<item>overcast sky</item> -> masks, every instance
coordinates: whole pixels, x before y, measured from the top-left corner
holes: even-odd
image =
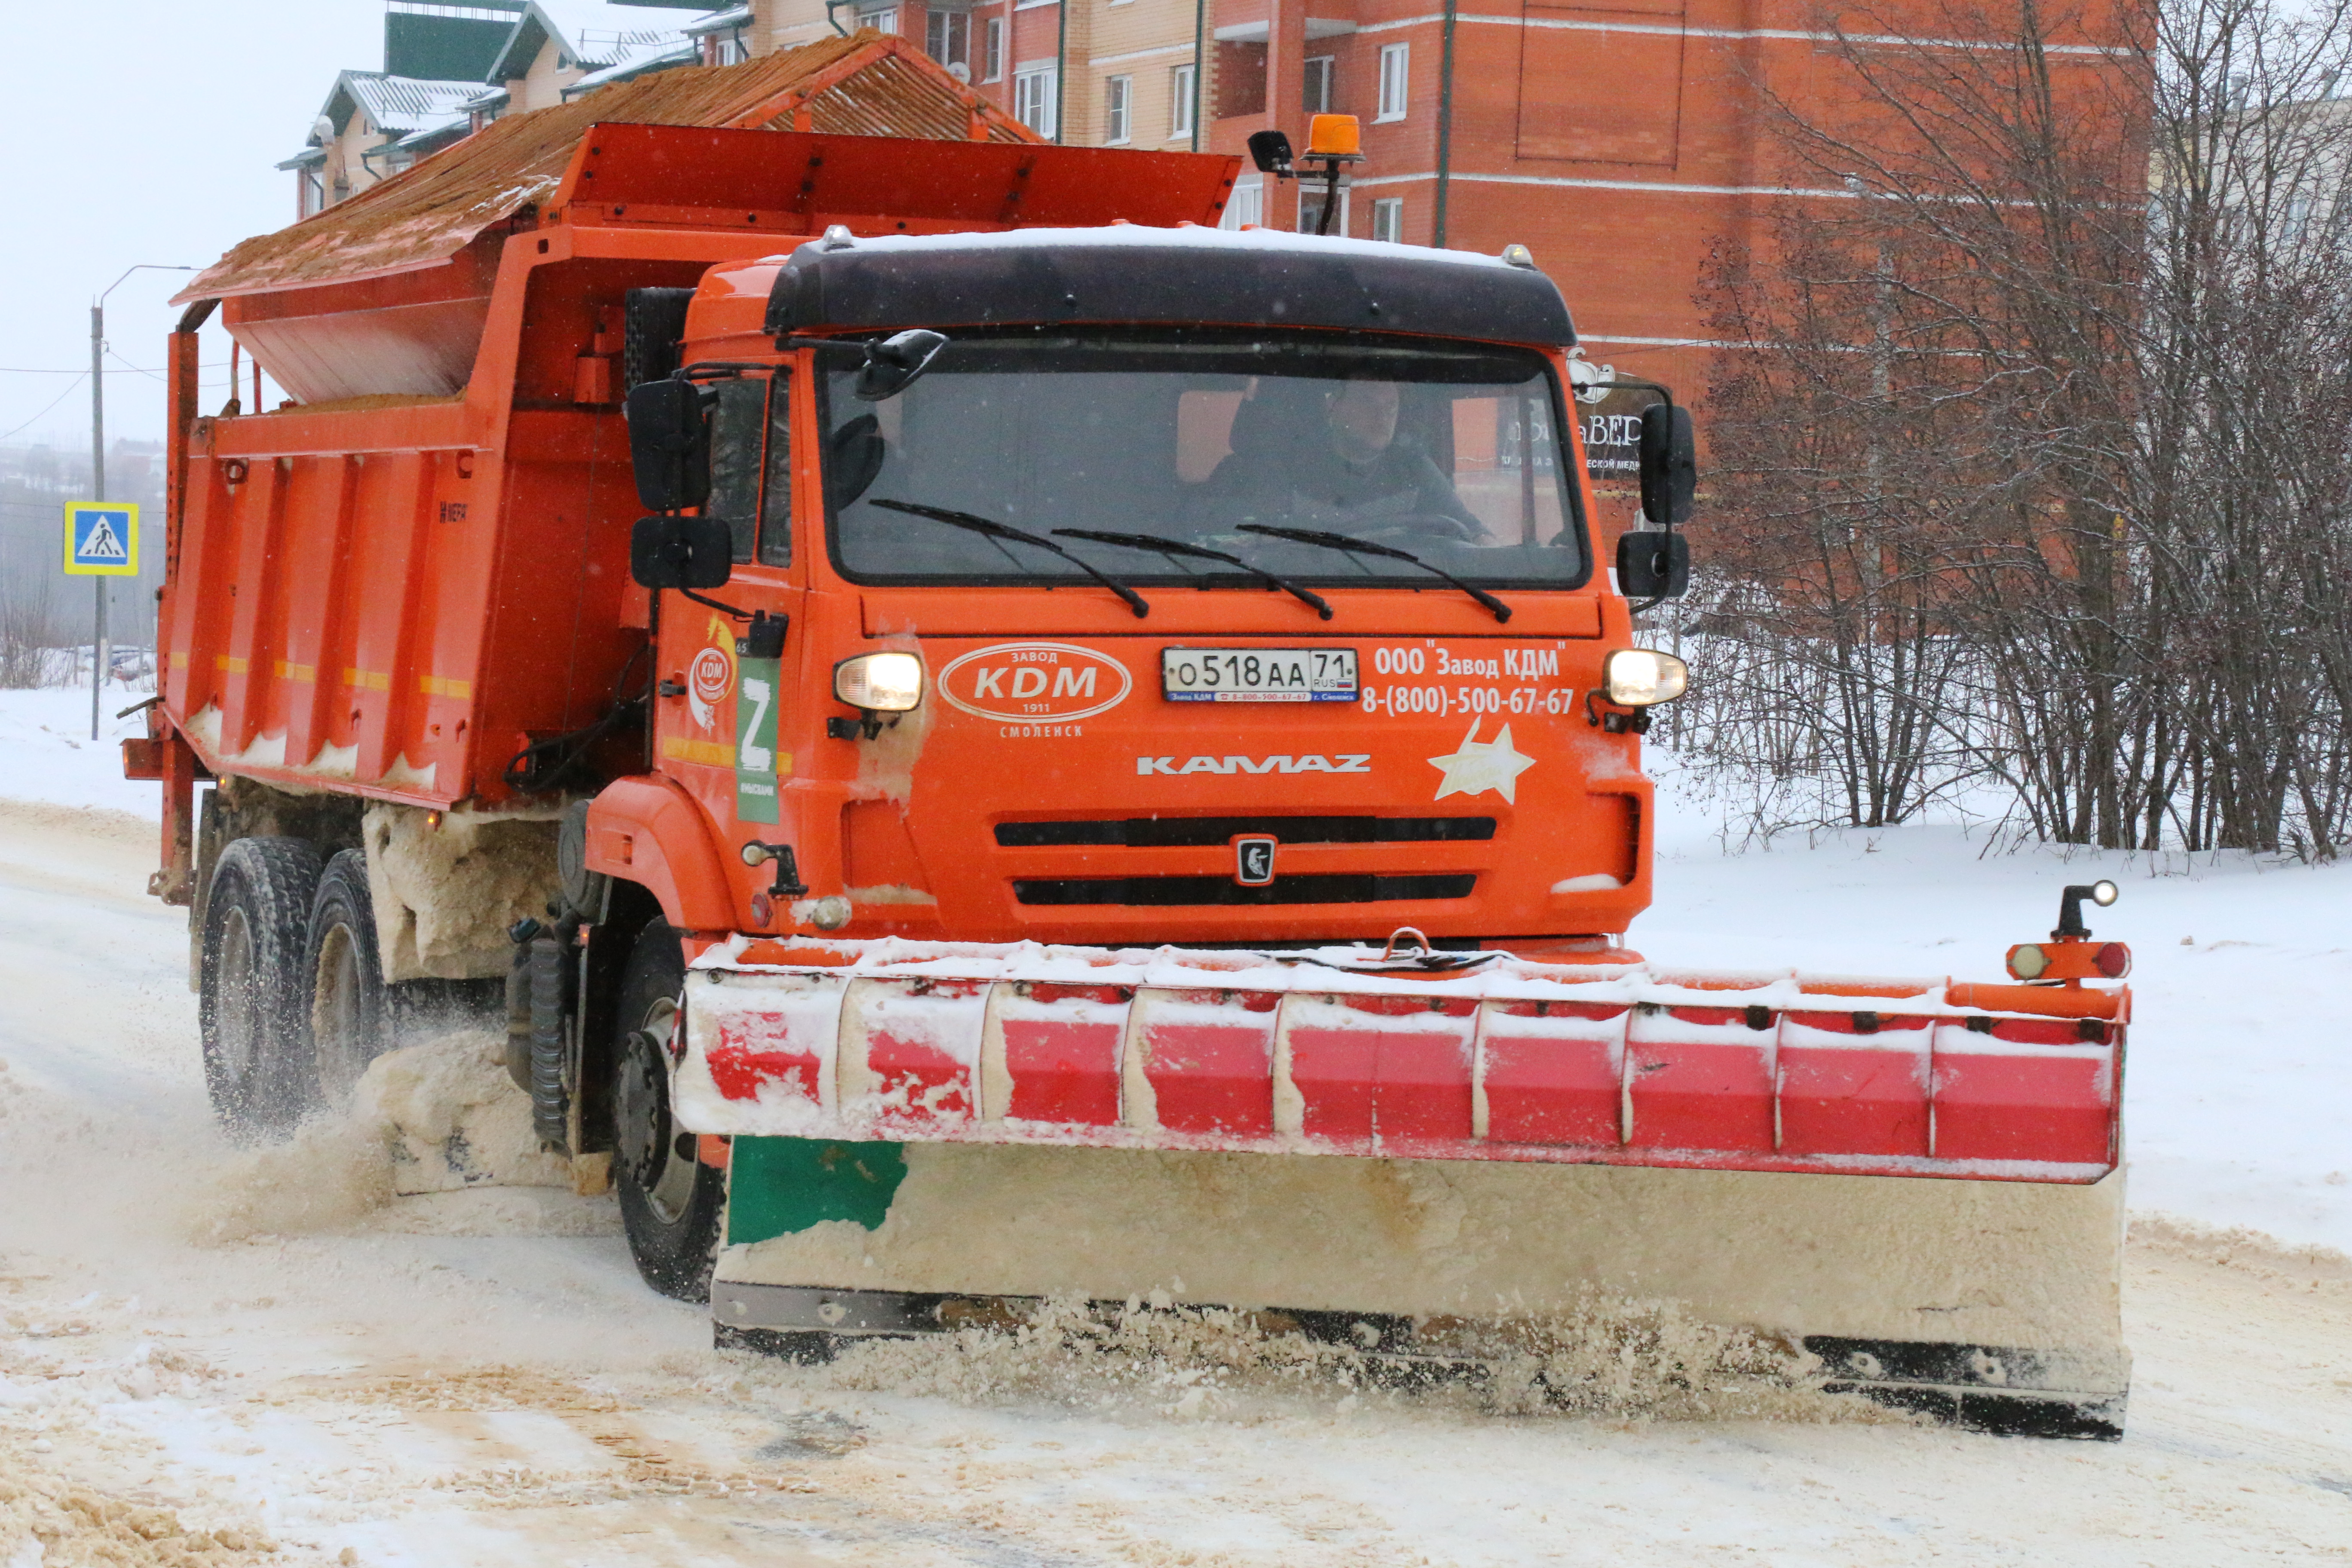
[[[13,444],[43,437],[79,450],[89,443],[89,390],[73,377],[89,364],[89,304],[132,263],[207,264],[241,237],[285,226],[293,213],[292,176],[272,166],[299,151],[340,68],[381,67],[383,0],[117,0],[111,5],[62,4],[9,4],[6,46],[0,49],[0,437]],[[160,368],[173,313],[163,303],[188,275],[140,272],[107,300],[107,338],[120,356],[106,384],[108,437],[160,439],[165,420],[162,383],[120,367]],[[226,377],[223,364],[207,367],[213,381]]]

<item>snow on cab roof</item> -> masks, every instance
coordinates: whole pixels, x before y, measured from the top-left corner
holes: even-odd
[[[1483,253],[1338,237],[1328,237],[1258,228],[1232,230],[1196,225],[1164,227],[1116,222],[1105,226],[1025,228],[991,232],[852,237],[848,246],[870,254],[914,256],[957,251],[1034,250],[1045,248],[1150,248],[1191,247],[1214,251],[1291,255],[1319,259],[1346,257],[1446,262],[1478,268],[1509,268],[1513,264]],[[786,264],[803,252],[824,253],[840,242],[820,237],[768,260]]]
[[[1469,252],[1282,232],[1116,224],[1108,226],[861,238],[834,230],[783,257],[771,286],[763,326],[779,338],[793,332],[1104,323],[1192,324],[1402,332],[1509,343],[1568,346],[1577,342],[1573,322],[1556,285],[1517,251],[1511,261]]]

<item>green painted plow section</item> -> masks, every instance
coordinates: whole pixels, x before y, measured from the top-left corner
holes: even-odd
[[[872,1231],[882,1224],[907,1171],[902,1147],[898,1143],[769,1137],[737,1137],[730,1152],[726,1241],[730,1245],[753,1243],[803,1231],[825,1221],[851,1220]]]

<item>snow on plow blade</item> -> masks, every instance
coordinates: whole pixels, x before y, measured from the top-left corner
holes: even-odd
[[[1570,1311],[1595,1290],[1671,1303],[1710,1322],[1757,1330],[1818,1355],[1828,1384],[1979,1427],[2074,1436],[2118,1436],[2128,1363],[2120,1344],[2118,1112],[2126,991],[1673,971],[1636,962],[1566,965],[1452,954],[1392,964],[1349,948],[1309,954],[874,942],[817,951],[738,941],[709,951],[690,970],[673,1096],[681,1127],[731,1137],[729,1223],[712,1299],[721,1337],[796,1345],[795,1336],[914,1332],[1003,1318],[1043,1296],[1172,1300],[1273,1312],[1287,1327],[1398,1357],[1460,1358],[1461,1325]]]

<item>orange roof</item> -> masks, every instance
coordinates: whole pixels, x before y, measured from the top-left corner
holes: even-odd
[[[441,264],[493,225],[528,214],[556,193],[583,134],[598,122],[886,135],[1027,143],[1043,141],[898,38],[867,30],[793,48],[727,68],[678,68],[605,87],[559,106],[507,116],[392,178],[288,228],[241,242],[174,297],[174,303],[377,277]]]

